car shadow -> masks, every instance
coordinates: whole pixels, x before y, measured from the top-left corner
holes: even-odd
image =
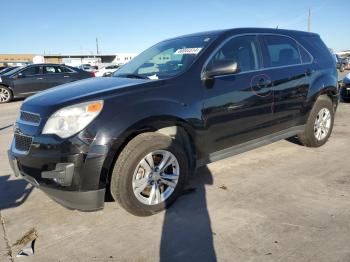
[[[26,200],[32,191],[33,190],[33,186],[28,183],[23,179],[21,179],[9,180],[10,176],[6,175],[7,176],[0,176],[0,210],[8,209],[9,208],[13,208],[22,205]]]
[[[286,139],[285,140],[291,143],[298,145],[303,146],[301,142],[299,141],[298,136],[294,136],[290,137]]]
[[[213,184],[213,179],[210,171],[206,166],[197,170],[197,175],[192,179],[182,195],[175,203],[175,204],[165,211],[160,247],[160,261],[216,261],[216,255],[213,242],[213,234],[211,227],[211,223],[207,207],[205,185],[209,185]],[[190,185],[195,185],[194,187]]]

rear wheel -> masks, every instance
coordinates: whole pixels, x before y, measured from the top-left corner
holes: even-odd
[[[0,103],[6,103],[10,102],[13,98],[13,97],[12,93],[10,89],[4,86],[0,86]]]
[[[321,146],[326,143],[330,136],[333,128],[334,118],[334,111],[332,102],[329,97],[325,96],[320,96],[316,102],[310,114],[303,133],[298,135],[300,142],[304,145],[310,147],[317,147]]]
[[[135,215],[142,216],[147,216],[159,212],[172,204],[180,194],[187,178],[188,170],[188,162],[186,157],[186,153],[181,144],[169,137],[161,134],[153,133],[145,133],[139,135],[129,142],[123,150],[118,158],[113,171],[111,179],[111,194],[126,210]]]

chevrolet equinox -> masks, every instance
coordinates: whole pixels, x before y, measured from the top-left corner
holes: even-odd
[[[19,116],[14,127],[14,137],[8,154],[11,166],[16,176],[20,176],[42,190],[59,203],[69,208],[88,211],[101,209],[104,205],[105,194],[108,190],[116,201],[128,211],[139,216],[151,215],[168,207],[180,195],[188,177],[200,166],[279,140],[297,136],[303,145],[311,147],[321,147],[330,137],[338,101],[337,71],[333,57],[318,34],[297,31],[256,28],[241,28],[192,34],[163,41],[151,47],[123,66],[109,78],[88,79],[62,85],[35,95],[25,100],[21,107]]]

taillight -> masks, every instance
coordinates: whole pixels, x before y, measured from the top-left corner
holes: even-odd
[[[95,77],[95,73],[93,72],[89,72],[89,73],[91,77]]]

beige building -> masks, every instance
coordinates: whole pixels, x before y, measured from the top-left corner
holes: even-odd
[[[30,54],[0,54],[0,66],[5,65],[13,66],[20,65],[30,64],[35,63],[44,63],[65,64],[69,65],[76,66],[83,64],[99,65],[118,64],[124,64],[128,62],[137,55],[134,53],[118,53],[116,54],[62,54],[46,54],[42,55]]]
[[[3,65],[13,65],[22,64],[33,63],[33,58],[36,56],[33,54],[0,54],[0,66]]]

